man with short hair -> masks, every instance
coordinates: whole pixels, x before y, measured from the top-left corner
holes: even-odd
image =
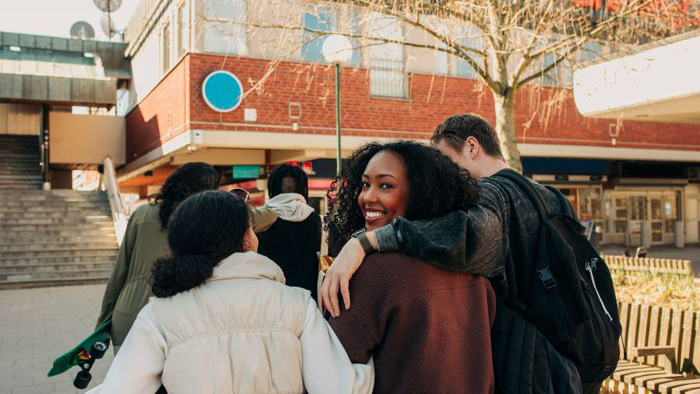
[[[425,260],[443,269],[484,275],[493,279],[503,276],[506,259],[513,258],[516,279],[528,284],[533,273],[520,271],[517,266],[532,267],[531,261],[536,258],[538,233],[541,221],[538,212],[528,197],[516,184],[497,175],[502,172],[514,171],[505,163],[496,132],[486,120],[475,114],[465,114],[450,117],[437,127],[431,139],[432,145],[449,157],[459,166],[469,171],[472,177],[478,179],[481,187],[481,197],[479,203],[465,212],[453,212],[439,219],[410,221],[398,217],[390,224],[350,240],[340,252],[326,274],[320,295],[324,305],[334,317],[339,315],[338,290],[342,294],[345,309],[351,307],[348,285],[350,278],[361,264],[366,254],[375,251],[399,251]],[[580,386],[578,375],[571,361],[559,356],[562,360],[560,365],[565,371],[558,376],[567,376],[567,381],[548,381],[549,377],[536,377],[545,385],[554,386],[554,392],[560,392],[557,387]],[[533,183],[543,197],[548,211],[561,214],[564,210],[555,194],[541,185]],[[523,286],[518,289],[518,299],[525,299],[527,288]],[[586,392],[598,392],[595,388],[586,388]]]
[[[301,168],[287,164],[283,164],[273,170],[268,179],[268,191],[270,199],[264,207],[274,212],[278,218],[267,228],[257,232],[259,243],[258,252],[268,257],[282,268],[287,285],[305,288],[311,292],[313,298],[317,300],[318,262],[317,253],[320,249],[321,239],[321,222],[320,217],[308,203],[308,178],[306,174]]]

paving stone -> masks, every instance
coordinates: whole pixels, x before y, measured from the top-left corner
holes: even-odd
[[[49,378],[47,374],[55,358],[74,347],[77,343],[92,332],[99,310],[105,285],[83,285],[77,286],[8,290],[0,290],[0,394],[55,394],[82,393],[88,390],[76,390],[71,383],[78,371],[77,367],[61,375]],[[111,350],[97,363],[92,371],[93,379],[88,389],[100,384],[114,356]]]

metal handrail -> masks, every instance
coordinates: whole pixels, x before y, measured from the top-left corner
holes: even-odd
[[[127,226],[129,213],[126,208],[117,183],[116,173],[113,162],[110,156],[106,156],[103,162],[103,167],[102,188],[106,191],[108,196],[114,224],[118,244],[121,245]]]

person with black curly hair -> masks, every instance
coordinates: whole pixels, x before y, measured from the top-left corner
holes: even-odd
[[[271,226],[263,231],[257,231],[260,244],[259,252],[277,263],[283,270],[287,285],[301,287],[310,291],[313,298],[317,300],[318,262],[317,254],[320,250],[321,242],[321,218],[308,203],[308,178],[305,172],[297,166],[282,164],[273,170],[268,179],[268,189],[270,200],[262,207],[274,212],[277,218]],[[259,208],[253,212],[259,212]]]
[[[161,384],[168,392],[220,394],[251,393],[368,394],[372,392],[373,369],[371,364],[352,364],[307,290],[285,286],[282,270],[272,261],[256,252],[258,244],[249,209],[240,197],[223,191],[205,191],[183,201],[172,215],[167,228],[167,239],[173,256],[160,259],[155,263],[152,279],[153,297],[140,312],[120,351],[108,371],[103,384],[91,393],[154,393]]]
[[[487,279],[476,275],[445,271],[406,254],[392,253],[372,253],[356,272],[349,285],[353,296],[353,307],[328,320],[354,363],[365,363],[373,358],[376,375],[374,393],[450,393],[454,392],[491,393],[494,386],[490,334],[495,312],[495,295]],[[368,144],[354,153],[339,175],[337,198],[331,201],[330,220],[334,229],[333,244],[342,245],[354,235],[362,240],[362,232],[383,227],[399,216],[410,220],[429,219],[476,204],[479,197],[479,187],[475,180],[435,149],[411,141],[400,141],[386,144]]]
[[[112,272],[106,287],[99,316],[96,323],[98,327],[111,318],[111,335],[115,350],[118,350],[142,307],[148,302],[148,298],[152,295],[148,280],[154,263],[157,259],[171,253],[166,240],[166,230],[169,218],[180,203],[190,196],[202,191],[219,189],[221,175],[209,164],[198,162],[185,164],[174,171],[167,179],[158,193],[149,196],[149,203],[143,204],[132,213]]]

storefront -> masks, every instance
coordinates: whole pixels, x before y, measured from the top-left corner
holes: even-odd
[[[659,187],[635,188],[619,187],[614,190],[606,191],[604,201],[605,230],[603,236],[603,243],[620,244],[628,246],[676,244],[676,234],[679,230],[681,203],[682,187],[676,187],[665,188]]]

